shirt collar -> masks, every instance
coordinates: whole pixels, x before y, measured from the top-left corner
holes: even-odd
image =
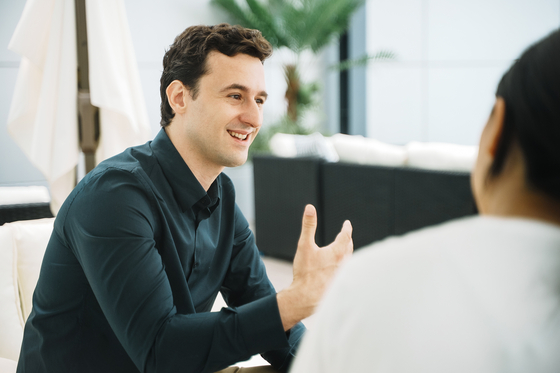
[[[209,208],[210,215],[219,203],[219,197],[221,193],[221,185],[219,182],[219,177],[214,181],[207,192],[203,188],[185,162],[171,141],[163,128],[162,128],[152,142],[151,145],[152,150],[172,190],[176,200],[183,212],[189,209],[193,209],[196,216],[201,209]]]

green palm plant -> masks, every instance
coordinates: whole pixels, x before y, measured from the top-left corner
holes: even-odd
[[[365,0],[244,0],[243,4],[238,0],[212,0],[212,2],[224,10],[233,18],[233,22],[246,27],[260,30],[265,38],[276,48],[286,47],[297,55],[306,50],[317,53],[336,39],[347,30],[351,15],[363,4]],[[318,85],[314,83],[305,84],[301,81],[297,64],[289,64],[283,67],[287,84],[286,98],[288,105],[287,115],[289,121],[297,126],[301,111],[310,105],[311,98],[318,89]]]
[[[347,29],[350,17],[359,6],[363,4],[365,0],[245,0],[245,6],[241,5],[237,0],[212,0],[212,2],[224,9],[243,26],[260,30],[274,47],[286,47],[297,53],[309,48],[314,52],[318,52],[336,38]]]

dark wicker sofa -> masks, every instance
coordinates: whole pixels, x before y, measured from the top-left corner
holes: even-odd
[[[470,188],[470,174],[465,172],[450,172],[402,167],[389,167],[341,163],[329,163],[317,158],[283,158],[265,155],[255,155],[253,159],[255,195],[255,226],[257,245],[263,254],[287,260],[293,260],[301,227],[301,218],[305,204],[312,203],[318,210],[318,222],[316,241],[320,246],[330,243],[339,231],[344,220],[349,219],[353,225],[353,239],[355,249],[393,235],[399,235],[410,231],[456,218],[477,213]]]
[[[5,223],[23,220],[27,220],[53,217],[50,207],[50,203],[27,203],[23,204],[0,205],[0,225],[3,225]]]

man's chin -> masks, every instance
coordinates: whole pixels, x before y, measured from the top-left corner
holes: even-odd
[[[241,157],[241,156],[234,159],[229,159],[225,167],[234,168],[232,167],[237,167],[241,166],[247,162],[248,156],[246,153],[245,156]]]

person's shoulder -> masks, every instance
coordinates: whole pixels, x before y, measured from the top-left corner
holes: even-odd
[[[114,206],[125,204],[137,204],[147,203],[152,198],[154,188],[150,179],[146,173],[144,164],[137,159],[131,152],[131,148],[102,162],[85,176],[74,189],[65,202],[60,212],[66,211],[71,206],[78,206],[90,209],[96,206],[101,207],[108,203]]]
[[[86,189],[94,184],[104,183],[108,187],[114,184],[116,186],[126,183],[135,183],[144,184],[149,183],[149,175],[154,167],[157,167],[157,162],[152,152],[149,143],[128,148],[122,152],[104,160],[101,162],[83,178],[78,186]]]
[[[503,258],[509,256],[513,253],[522,253],[536,249],[546,250],[560,243],[560,227],[531,219],[511,218],[475,215],[453,220],[407,233],[401,236],[393,236],[357,249],[349,262],[347,271],[349,275],[361,273],[371,273],[379,269],[378,274],[394,271],[427,271],[440,264],[444,264],[452,258],[479,257],[486,257],[490,255],[496,258]]]
[[[480,216],[471,216],[450,221],[440,224],[423,228],[398,236],[391,236],[385,239],[370,244],[358,249],[355,254],[356,261],[371,260],[370,257],[375,257],[384,256],[397,258],[406,255],[415,255],[441,249],[447,247],[451,242],[456,243],[461,237],[470,236],[481,228]]]
[[[102,171],[106,169],[123,170],[122,171],[134,172],[135,170],[148,168],[152,164],[157,162],[148,143],[128,148],[120,153],[108,158],[100,163],[94,170]]]

